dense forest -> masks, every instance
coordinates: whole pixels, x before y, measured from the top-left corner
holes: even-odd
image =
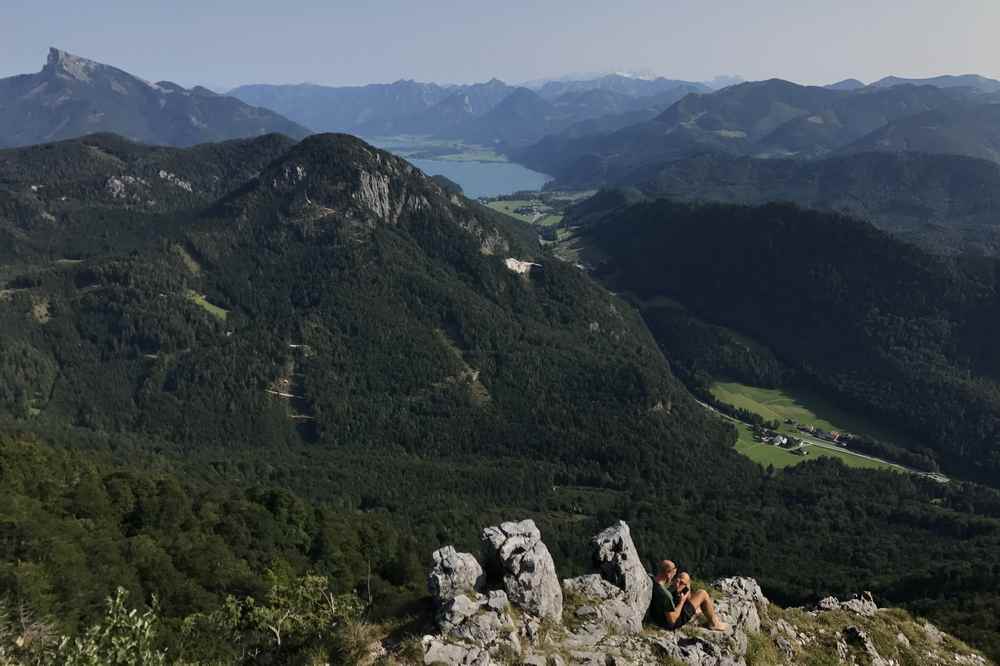
[[[218,615],[251,596],[262,604],[294,582],[322,577],[331,594],[352,596],[366,619],[421,616],[428,553],[447,542],[475,551],[477,528],[501,518],[534,517],[565,574],[584,569],[588,536],[617,518],[627,520],[645,557],[679,557],[704,578],[724,573],[756,576],[778,602],[793,603],[870,588],[886,603],[906,605],[998,656],[1000,493],[968,482],[943,485],[907,475],[853,470],[821,460],[773,475],[734,452],[735,430],[694,403],[635,309],[577,269],[541,253],[526,229],[436,185],[406,163],[348,136],[317,136],[286,150],[215,202],[146,212],[85,191],[66,201],[60,224],[36,227],[5,218],[0,225],[22,241],[20,253],[4,261],[0,299],[0,589],[7,598],[75,633],[101,618],[104,597],[124,586],[133,602],[157,605],[162,624],[156,644],[175,657],[211,648],[231,662],[253,652],[213,631]],[[101,241],[68,258],[50,251],[87,230],[101,230]],[[9,152],[3,187],[25,197],[38,173],[22,178]],[[510,271],[503,260],[512,256],[538,264],[525,274]],[[128,162],[114,163],[96,179],[130,175]],[[105,224],[109,210],[146,231]],[[348,664],[338,646],[310,646]],[[773,360],[776,383],[792,362]],[[288,664],[292,656],[271,649],[267,658]]]

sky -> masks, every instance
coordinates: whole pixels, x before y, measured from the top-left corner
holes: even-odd
[[[806,84],[824,84],[850,77],[869,82],[889,74],[919,77],[950,73],[978,73],[1000,79],[1000,0],[601,0],[371,0],[362,3],[331,0],[45,0],[0,0],[0,76],[37,72],[43,65],[50,46],[115,66],[152,81],[169,80],[185,85],[201,84],[219,90],[246,83],[311,83],[350,85],[406,79],[460,83],[499,78],[512,83],[573,73],[644,69],[666,77],[700,81],[734,73],[750,80],[778,77]]]

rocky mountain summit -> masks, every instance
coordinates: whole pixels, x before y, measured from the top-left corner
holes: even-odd
[[[534,666],[663,664],[701,666],[739,666],[771,664],[839,664],[885,666],[912,664],[988,664],[986,659],[929,624],[912,618],[900,610],[880,609],[868,591],[847,599],[825,598],[812,608],[781,609],[768,601],[755,579],[742,577],[721,578],[708,586],[718,611],[731,628],[725,634],[701,628],[697,619],[676,632],[642,625],[651,601],[652,580],[645,570],[626,523],[619,521],[591,539],[594,573],[560,581],[550,553],[532,519],[486,527],[481,534],[483,567],[474,555],[446,546],[433,553],[434,565],[428,580],[436,611],[437,634],[424,636],[421,645],[424,663],[454,666],[488,666],[492,664],[522,664]]]
[[[115,67],[89,60],[52,47],[42,71],[0,79],[0,147],[14,147],[78,137],[99,132],[114,132],[134,141],[163,145],[186,146],[207,142],[257,136],[276,132],[301,139],[309,133],[305,128],[269,110],[249,105],[235,98],[217,94],[202,87],[187,89],[170,82],[152,83]]]

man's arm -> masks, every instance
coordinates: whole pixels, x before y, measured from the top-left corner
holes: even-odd
[[[679,596],[677,604],[674,609],[666,613],[666,619],[669,624],[674,624],[680,617],[682,610],[690,595],[690,589]]]

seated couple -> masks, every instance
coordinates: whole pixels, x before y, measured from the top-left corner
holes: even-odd
[[[678,629],[700,615],[704,615],[708,623],[707,628],[716,631],[727,631],[730,627],[720,620],[715,610],[714,604],[705,590],[691,591],[690,576],[686,571],[678,568],[671,560],[664,560],[654,581],[652,601],[650,611],[652,618],[658,625],[671,630]]]

